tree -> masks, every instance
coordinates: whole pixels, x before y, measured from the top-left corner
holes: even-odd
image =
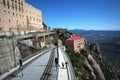
[[[47,30],[47,26],[48,27],[44,22],[42,23],[43,25],[44,30]]]

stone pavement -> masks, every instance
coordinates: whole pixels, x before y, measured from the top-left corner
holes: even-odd
[[[12,79],[15,80],[40,80],[41,75],[42,75],[47,64],[51,53],[51,51],[48,52],[40,57],[28,66],[24,69],[22,70],[24,71],[22,71],[16,75],[17,76]],[[23,76],[22,77],[22,75],[23,75]]]

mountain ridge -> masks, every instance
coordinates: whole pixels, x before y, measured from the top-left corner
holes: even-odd
[[[120,30],[92,30],[91,28],[91,30],[79,29],[70,29],[67,31],[77,31],[75,30],[80,31],[114,31],[112,32],[118,31],[119,33]]]

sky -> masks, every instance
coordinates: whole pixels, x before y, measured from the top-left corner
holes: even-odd
[[[42,11],[42,19],[45,24],[52,28],[65,28],[70,30],[71,29],[76,29],[93,30],[120,30],[120,0],[25,0],[25,1],[33,6],[38,9]]]

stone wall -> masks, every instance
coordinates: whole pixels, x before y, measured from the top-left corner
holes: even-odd
[[[12,68],[13,68],[15,63],[14,58],[13,48],[12,44],[12,40],[3,40],[5,41],[0,41],[0,73],[2,74],[8,71]],[[14,52],[15,50],[15,56],[17,64],[18,64],[18,62],[21,57],[18,47],[16,45]],[[15,43],[17,42],[15,41],[14,41]]]

